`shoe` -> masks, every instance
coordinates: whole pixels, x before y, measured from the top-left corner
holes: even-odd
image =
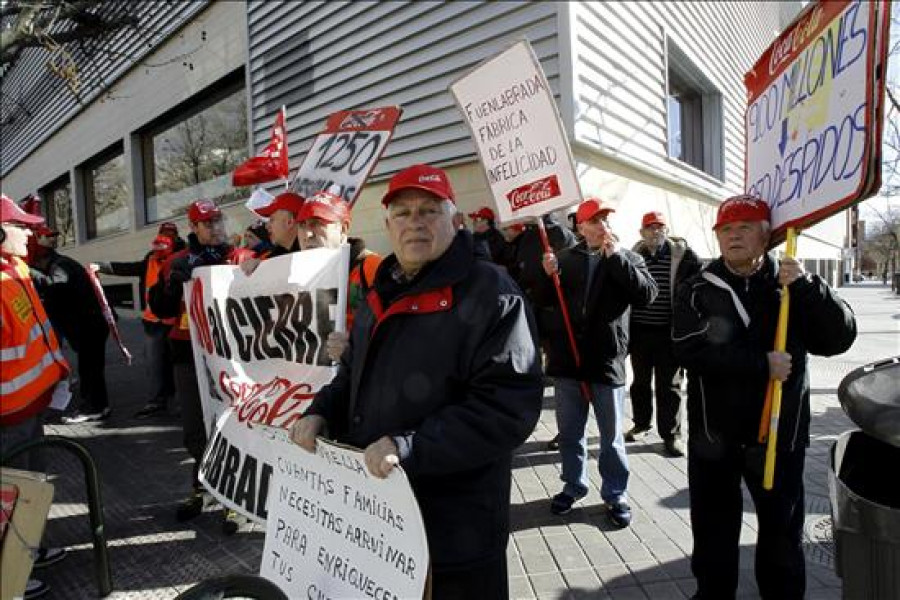
[[[194,519],[202,513],[205,504],[204,493],[200,490],[194,490],[191,495],[179,504],[176,510],[176,520],[182,522]]]
[[[80,411],[70,416],[61,418],[64,424],[75,424],[89,422],[96,422],[106,420],[111,414],[111,408],[107,407],[99,411],[92,410],[88,411]]]
[[[633,442],[638,441],[645,437],[653,428],[649,426],[641,426],[635,425],[627,432],[625,434],[624,438],[626,442]]]
[[[664,441],[665,450],[667,455],[671,457],[683,457],[685,454],[685,447],[683,441],[678,438],[669,438]]]
[[[150,401],[142,408],[134,414],[134,418],[139,419],[143,419],[166,411],[166,404],[164,403]]]
[[[632,518],[632,513],[630,507],[624,502],[606,503],[607,513],[608,517],[612,524],[618,527],[623,528],[627,527],[630,525]]]
[[[552,514],[557,515],[564,515],[569,513],[578,499],[564,492],[561,492],[553,497],[551,501],[551,505],[550,509]]]
[[[33,564],[33,568],[43,568],[63,560],[67,555],[67,551],[63,548],[45,548],[41,547],[36,551]]]
[[[27,582],[25,591],[23,596],[24,600],[30,600],[34,598],[42,597],[50,591],[50,586],[43,582],[35,579],[29,579]]]
[[[547,442],[546,449],[548,451],[555,451],[559,450],[559,433]]]
[[[222,528],[223,534],[230,536],[236,533],[239,528],[239,517],[235,510],[225,509],[223,513],[224,520],[222,524]]]

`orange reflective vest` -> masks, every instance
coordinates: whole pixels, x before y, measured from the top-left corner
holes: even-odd
[[[157,282],[160,276],[162,265],[165,261],[159,261],[153,256],[149,256],[147,260],[147,266],[145,274],[144,292],[145,308],[142,313],[142,319],[149,322],[159,322],[170,325],[174,324],[177,319],[171,318],[161,319],[154,314],[150,308],[149,303],[149,291]]]
[[[49,404],[54,386],[68,375],[69,367],[60,350],[58,341],[31,280],[28,267],[24,261],[17,257],[3,256],[0,260],[0,422],[5,425],[18,423],[41,411]]]
[[[369,253],[351,265],[349,272],[346,320],[346,331],[352,331],[355,312],[360,304],[364,301],[366,292],[373,284],[376,272],[382,260],[380,256],[373,253]]]

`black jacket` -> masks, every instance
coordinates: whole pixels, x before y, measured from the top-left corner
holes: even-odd
[[[688,408],[690,440],[710,452],[719,452],[725,443],[751,444],[756,442],[769,377],[767,353],[773,350],[781,295],[777,280],[777,265],[767,256],[759,271],[747,278],[732,274],[720,259],[680,286],[676,292],[673,331],[674,350],[680,363],[688,369]],[[790,304],[786,350],[792,357],[792,374],[783,384],[778,440],[779,448],[794,449],[797,444],[807,444],[810,418],[807,353],[828,356],[838,354],[850,348],[856,336],[856,323],[851,309],[817,275],[806,275],[789,286]],[[744,324],[743,311],[750,324]]]
[[[145,300],[147,292],[146,287],[146,278],[148,263],[154,253],[150,251],[139,261],[99,263],[101,273],[123,277],[138,277],[139,281],[139,304],[141,309],[145,308]],[[175,239],[173,253],[181,250],[186,247],[186,243],[183,238],[179,237]]]
[[[488,259],[501,266],[508,268],[512,258],[510,250],[510,245],[505,239],[502,233],[495,227],[491,226],[485,232],[473,232],[473,238],[477,248],[480,246],[482,253],[486,254]]]
[[[665,241],[671,254],[670,284],[673,298],[678,285],[695,275],[701,270],[702,264],[697,254],[691,249],[683,238],[669,237]],[[640,254],[645,261],[653,257],[645,241],[641,240],[631,249],[636,253]]]
[[[48,316],[56,332],[66,339],[77,353],[90,342],[106,338],[109,333],[109,327],[103,314],[102,308],[84,266],[73,259],[53,250],[34,267],[38,273],[32,277],[41,298]]]
[[[549,314],[543,336],[544,348],[547,355],[547,374],[616,386],[626,385],[625,359],[628,347],[630,306],[644,306],[655,300],[658,287],[650,275],[642,258],[630,250],[620,249],[608,258],[601,255],[588,291],[587,286],[589,252],[584,241],[558,253],[561,283],[581,359],[581,369],[576,368],[555,289],[551,278],[544,273],[536,292],[536,303]]]
[[[362,449],[385,435],[400,436],[411,442],[409,455],[400,463],[408,475],[423,516],[433,564],[437,569],[469,566],[504,556],[508,539],[512,452],[531,434],[541,411],[542,393],[540,359],[534,341],[534,320],[518,288],[500,268],[474,256],[471,233],[460,231],[448,250],[391,302],[382,301],[396,287],[397,258],[391,254],[380,265],[366,303],[360,307],[335,379],[319,391],[307,414],[320,414],[328,421],[330,437]]]

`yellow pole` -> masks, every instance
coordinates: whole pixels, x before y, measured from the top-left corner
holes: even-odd
[[[777,442],[782,393],[782,382],[778,380],[771,381],[772,389],[772,398],[763,482],[763,489],[771,490],[774,483],[774,478]],[[787,286],[783,286],[778,322],[776,332],[775,351],[784,352],[786,347],[787,328],[790,300]],[[795,228],[788,228],[786,235],[786,248],[785,257],[794,258],[796,253],[796,241],[797,237]]]

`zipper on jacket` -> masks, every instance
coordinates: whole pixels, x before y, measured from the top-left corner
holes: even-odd
[[[707,409],[704,384],[702,376],[698,376],[698,379],[700,387],[702,408],[704,425],[704,429],[707,437],[710,443],[715,443],[709,431],[707,413]]]

